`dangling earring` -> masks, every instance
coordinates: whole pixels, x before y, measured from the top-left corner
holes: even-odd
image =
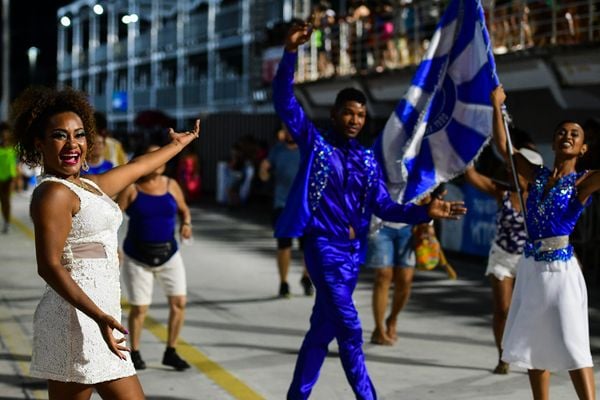
[[[89,166],[87,162],[87,160],[84,160],[82,164],[81,169],[85,172],[87,172],[89,170]]]

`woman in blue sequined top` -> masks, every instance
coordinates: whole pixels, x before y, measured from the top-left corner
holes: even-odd
[[[587,300],[587,292],[580,266],[569,243],[569,237],[582,211],[589,203],[591,194],[600,189],[600,171],[575,172],[577,162],[588,150],[583,129],[577,122],[566,121],[559,124],[554,131],[552,147],[556,157],[552,169],[533,165],[516,151],[514,158],[518,172],[525,177],[530,184],[526,208],[526,223],[529,237],[525,246],[524,256],[519,262],[513,299],[503,337],[503,361],[527,368],[534,399],[545,400],[549,398],[550,371],[568,370],[579,399],[595,399],[595,386],[589,340]],[[506,96],[501,85],[490,94],[494,110],[494,140],[501,153],[508,158],[506,136],[501,108]]]

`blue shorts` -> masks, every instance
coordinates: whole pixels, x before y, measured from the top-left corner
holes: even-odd
[[[369,241],[366,266],[370,268],[384,268],[389,267],[414,268],[415,262],[412,235],[412,226],[408,225],[398,229],[386,226],[382,226],[376,234],[368,239]]]

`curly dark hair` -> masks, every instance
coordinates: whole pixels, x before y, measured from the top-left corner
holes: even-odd
[[[63,112],[73,112],[81,118],[86,135],[89,155],[95,139],[95,128],[94,111],[85,93],[69,88],[59,90],[46,87],[29,87],[12,103],[11,112],[11,119],[18,155],[21,161],[32,167],[39,166],[42,162],[41,155],[35,146],[35,138],[43,139],[46,125],[52,116]]]

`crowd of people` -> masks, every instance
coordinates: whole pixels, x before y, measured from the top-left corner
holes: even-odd
[[[162,363],[181,372],[191,366],[176,353],[177,338],[184,322],[187,282],[178,242],[192,238],[191,214],[186,197],[192,187],[164,175],[166,162],[183,153],[192,165],[197,159],[186,150],[201,132],[199,119],[191,130],[177,133],[171,128],[160,143],[146,143],[129,162],[124,161],[122,148],[108,135],[101,114],[95,114],[84,93],[69,89],[30,88],[13,103],[11,124],[1,124],[0,163],[3,215],[6,234],[10,221],[10,194],[19,161],[30,168],[43,168],[31,197],[38,274],[47,284],[34,315],[31,375],[48,381],[49,399],[89,399],[95,389],[105,399],[144,399],[144,393],[135,372],[146,367],[140,348],[140,335],[151,301],[154,278],[160,283],[169,303],[168,337]],[[299,47],[313,39],[316,32],[310,23],[298,23],[289,31],[273,87],[274,108],[284,124],[277,146],[252,163],[262,181],[274,180],[273,221],[280,297],[290,297],[288,278],[293,238],[299,239],[305,260],[301,283],[305,295],[314,296],[314,308],[298,355],[286,398],[308,399],[332,341],[337,340],[342,367],[357,399],[377,399],[376,389],[364,362],[362,327],[352,298],[362,264],[376,269],[372,300],[375,325],[370,342],[380,345],[395,345],[398,315],[408,300],[415,266],[443,266],[451,279],[456,277],[436,242],[433,219],[460,219],[467,211],[462,202],[444,200],[444,190],[435,191],[419,204],[399,204],[393,200],[376,154],[358,142],[367,118],[367,96],[353,87],[340,90],[331,109],[331,125],[320,131],[308,117],[295,96],[293,87]],[[568,370],[579,399],[595,399],[595,387],[589,341],[586,285],[568,237],[592,195],[600,189],[600,171],[579,168],[579,160],[585,159],[591,137],[577,121],[561,121],[553,131],[552,146],[555,157],[552,169],[546,168],[530,140],[517,145],[513,173],[519,177],[518,186],[503,186],[469,166],[465,179],[498,201],[497,228],[485,274],[490,277],[493,296],[493,330],[499,358],[493,372],[506,375],[511,364],[527,369],[534,399],[549,398],[550,371]],[[501,85],[491,92],[494,144],[504,159],[509,160],[502,109],[506,96]],[[230,201],[239,205],[248,162],[248,138],[242,138],[232,150],[231,171],[242,171],[230,189]],[[121,321],[121,275],[131,307],[127,330]],[[130,217],[120,256],[117,233],[125,212]],[[394,288],[391,311],[385,319],[391,284]]]
[[[344,14],[337,14],[330,1],[321,1],[313,6],[311,17],[314,33],[307,47],[299,59],[299,80],[314,80],[333,76],[401,68],[419,63],[429,44],[429,40],[448,1],[444,0],[412,1],[408,0],[356,0],[347,2],[347,7]],[[587,42],[590,37],[589,22],[595,18],[589,3],[573,0],[553,4],[540,0],[491,0],[483,3],[494,52],[500,54],[548,45],[569,45]]]

